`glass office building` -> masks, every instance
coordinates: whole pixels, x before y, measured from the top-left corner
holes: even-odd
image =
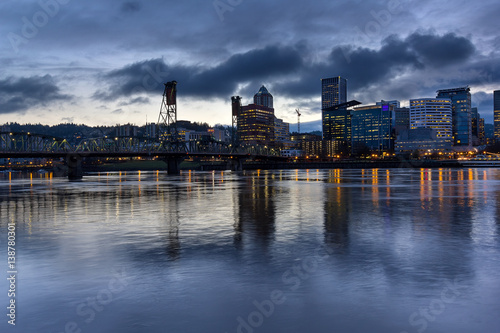
[[[447,98],[451,100],[452,104],[452,126],[453,146],[472,146],[472,129],[471,106],[471,99],[470,88],[467,86],[458,88],[441,90],[437,90],[437,98]]]
[[[393,150],[394,146],[394,138],[393,134],[394,120],[394,105],[373,105],[354,108],[350,113],[351,119],[352,152],[355,154],[366,147],[375,152],[381,153]]]

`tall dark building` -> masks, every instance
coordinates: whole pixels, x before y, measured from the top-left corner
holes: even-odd
[[[472,128],[471,105],[471,99],[470,88],[467,86],[458,88],[439,90],[437,92],[437,98],[449,98],[452,102],[452,124],[453,146],[472,146]]]
[[[396,134],[398,134],[402,131],[409,130],[410,124],[410,109],[405,107],[401,108],[402,107],[398,107],[394,109],[395,122],[395,126]]]
[[[326,78],[321,80],[322,84],[322,116],[323,138],[325,140],[332,140],[335,135],[333,133],[339,130],[338,126],[345,126],[348,119],[347,116],[346,109],[333,111],[335,112],[325,111],[327,109],[347,102],[347,79],[340,77]],[[343,115],[339,114],[343,112]],[[332,128],[332,126],[337,128]]]
[[[350,112],[346,107],[342,107],[337,110],[331,111],[323,110],[323,140],[333,140],[346,142],[350,143],[351,139],[351,133]]]
[[[351,111],[351,129],[352,151],[354,154],[358,153],[364,148],[368,148],[372,151],[377,151],[380,153],[389,151],[394,148],[394,139],[392,135],[394,121],[393,116],[394,105],[371,105],[358,107]]]
[[[495,92],[494,90],[494,136],[496,141],[500,141],[500,90],[496,90]]]
[[[325,109],[335,105],[342,104],[347,102],[347,79],[340,77],[337,77],[322,79],[322,109]]]
[[[273,97],[269,92],[265,86],[263,85],[260,89],[254,96],[254,104],[264,106],[269,108],[273,108]]]
[[[481,118],[481,116],[478,111],[478,107],[475,107],[471,109],[472,121],[472,129],[473,145],[475,146],[482,145],[485,143],[484,126],[484,118]]]

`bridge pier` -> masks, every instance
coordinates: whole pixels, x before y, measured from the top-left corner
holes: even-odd
[[[182,157],[171,157],[164,159],[164,161],[167,165],[167,168],[168,174],[175,175],[180,174],[180,166],[181,162],[185,159]]]
[[[78,154],[71,154],[66,157],[66,163],[68,167],[68,179],[71,181],[75,180],[79,180],[83,178],[82,157]]]
[[[233,158],[229,160],[229,166],[231,171],[243,171],[243,160],[240,158]]]

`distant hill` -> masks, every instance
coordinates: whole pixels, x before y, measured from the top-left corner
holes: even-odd
[[[305,122],[301,122],[301,133],[307,133],[311,132],[318,131],[322,132],[322,120],[317,120],[315,121]],[[290,123],[290,132],[297,132],[297,123]]]

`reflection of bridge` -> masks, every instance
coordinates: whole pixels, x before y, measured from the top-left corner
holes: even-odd
[[[105,137],[84,139],[79,142],[72,144],[67,140],[51,136],[28,133],[0,132],[0,158],[64,158],[69,168],[68,172],[69,178],[82,178],[82,160],[87,157],[102,158],[135,157],[154,157],[163,160],[167,163],[169,173],[179,173],[179,163],[187,157],[216,157],[227,160],[233,170],[242,170],[243,160],[251,158],[263,160],[282,159],[275,150],[266,146],[241,146],[236,149],[230,144],[213,140],[195,140],[187,142],[180,142],[160,141],[156,139],[131,137]]]

